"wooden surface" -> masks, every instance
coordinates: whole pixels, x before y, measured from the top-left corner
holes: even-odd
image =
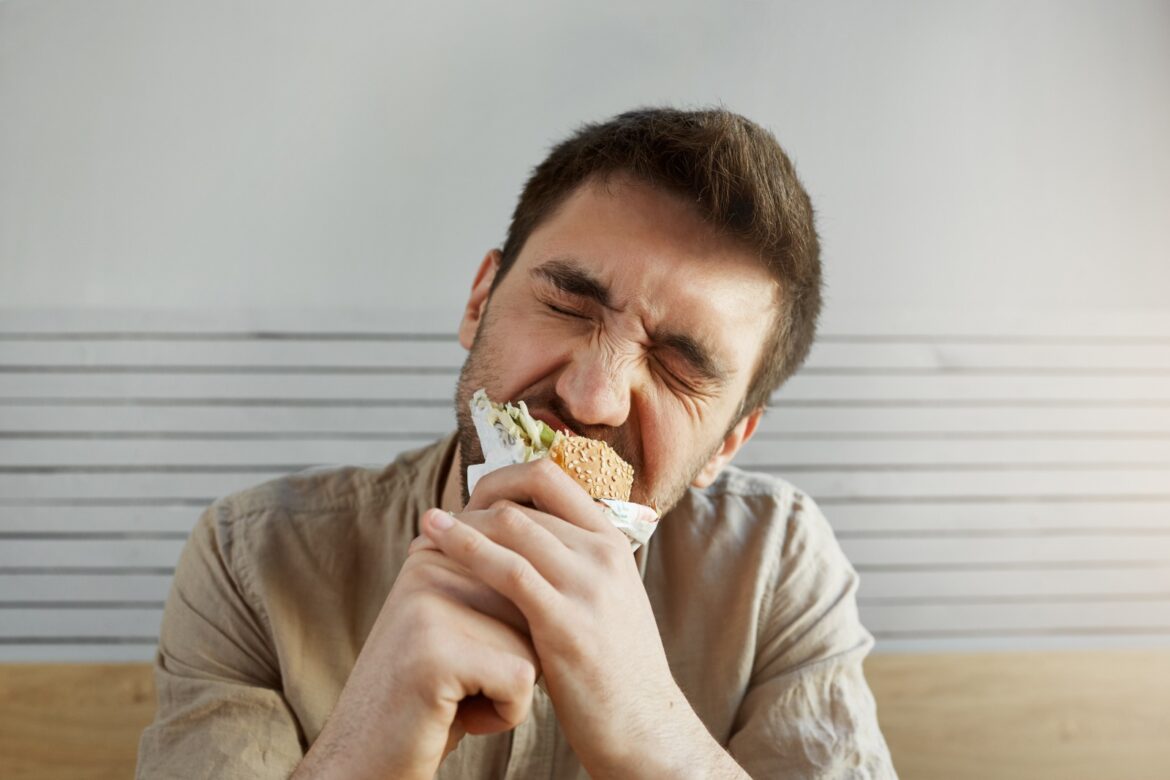
[[[867,674],[877,699],[882,725],[902,780],[1085,779],[1138,780],[1165,778],[1170,754],[1170,652],[1162,651],[875,655],[867,662]],[[150,667],[142,664],[86,665],[17,664],[0,666],[0,776],[7,780],[65,778],[127,778],[133,775],[139,733],[152,717],[154,705]]]
[[[1020,780],[1062,779],[1162,780],[1170,770],[1170,651],[1015,653],[1010,654],[878,655],[867,661],[867,676],[879,705],[879,717],[902,780],[924,778]]]
[[[64,664],[0,664],[0,778],[7,780],[45,780],[129,778],[134,774],[138,736],[154,715],[155,703],[152,674],[149,664],[68,665]]]

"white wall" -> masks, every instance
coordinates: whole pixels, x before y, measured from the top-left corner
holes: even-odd
[[[862,577],[859,606],[882,651],[1170,646],[1170,142],[1170,4],[1146,2],[697,3],[553,5],[237,2],[0,2],[0,661],[149,659],[175,559],[199,510],[217,496],[310,463],[382,462],[451,428],[449,397],[462,352],[449,336],[478,258],[501,240],[521,182],[549,145],[577,124],[644,103],[725,104],[773,128],[794,157],[819,210],[829,285],[826,322],[808,365],[779,392],[762,431],[736,462],[787,477],[818,499]]]
[[[423,3],[60,1],[0,3],[0,307],[78,306],[392,307],[403,303],[454,310],[484,249],[499,243],[523,178],[551,143],[577,124],[643,103],[725,104],[771,127],[794,157],[819,210],[829,279],[830,313],[853,307],[1163,307],[1170,280],[1170,6],[1164,2],[917,2]]]

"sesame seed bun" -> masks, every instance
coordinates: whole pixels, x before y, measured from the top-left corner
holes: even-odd
[[[622,501],[629,501],[634,474],[633,468],[627,463],[605,442],[578,436],[560,435],[549,449],[549,456],[595,499],[614,499]]]

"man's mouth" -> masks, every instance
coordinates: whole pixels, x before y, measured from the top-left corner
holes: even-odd
[[[529,412],[532,417],[548,425],[555,431],[559,432],[567,430],[571,434],[577,436],[582,435],[572,428],[560,418],[551,412],[543,410],[534,410],[530,408]]]
[[[635,451],[632,446],[622,446],[627,443],[616,429],[607,429],[613,435],[606,435],[598,431],[584,432],[579,428],[570,425],[561,417],[546,407],[537,409],[529,405],[529,414],[534,418],[550,426],[553,430],[558,432],[567,431],[572,435],[604,441],[613,448],[615,452],[636,469],[635,482],[640,478],[637,473],[641,468],[642,464],[639,458],[634,457]]]

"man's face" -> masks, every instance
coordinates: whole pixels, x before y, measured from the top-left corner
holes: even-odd
[[[464,504],[467,500],[466,466],[484,460],[467,407],[472,393],[482,386],[494,402],[525,400],[531,413],[554,428],[606,441],[636,470],[631,500],[669,510],[693,482],[705,482],[728,448],[728,430],[736,420],[778,300],[778,286],[760,262],[740,245],[716,233],[685,200],[626,178],[615,177],[607,184],[591,181],[577,190],[531,234],[516,262],[488,299],[495,257],[489,254],[474,287],[460,330],[461,340],[471,351],[461,373],[456,397]]]

